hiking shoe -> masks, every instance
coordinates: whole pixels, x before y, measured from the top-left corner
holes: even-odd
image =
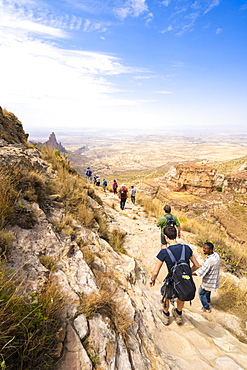
[[[164,311],[162,309],[162,321],[164,325],[168,326],[170,322],[170,316],[165,315]]]
[[[211,309],[206,309],[203,307],[197,308],[197,310],[201,312],[211,313],[212,312]]]
[[[176,310],[177,309],[173,308],[172,313],[175,320],[178,325],[182,325],[182,315],[179,315]]]

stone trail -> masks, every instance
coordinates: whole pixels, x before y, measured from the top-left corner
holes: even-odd
[[[136,283],[128,293],[135,301],[137,308],[142,312],[144,325],[150,339],[150,346],[153,341],[156,348],[156,358],[153,362],[154,369],[164,369],[163,361],[170,369],[197,370],[221,369],[228,370],[247,369],[247,345],[241,342],[227,329],[223,327],[220,323],[228,324],[232,331],[238,332],[238,319],[232,315],[213,309],[211,314],[201,314],[197,310],[201,305],[197,295],[191,306],[186,301],[182,326],[178,326],[172,318],[168,327],[162,325],[162,317],[160,299],[160,288],[167,272],[165,266],[163,266],[154,288],[149,288],[150,275],[155,263],[155,258],[160,248],[160,232],[156,225],[156,219],[146,217],[140,206],[132,204],[128,198],[124,211],[120,210],[118,197],[110,192],[102,193],[99,188],[99,194],[105,204],[114,224],[125,230],[127,234],[125,238],[124,246],[128,254],[140,263],[144,271],[141,279],[137,279]],[[201,264],[203,260],[196,246],[189,244]],[[181,242],[186,242],[186,233],[182,232]],[[200,277],[195,277],[196,286],[199,287]],[[211,296],[214,299],[216,293]]]

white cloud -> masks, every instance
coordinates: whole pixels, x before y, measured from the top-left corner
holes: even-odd
[[[173,29],[172,25],[169,25],[167,28],[159,32],[162,33],[171,32]]]
[[[161,94],[172,94],[172,92],[168,91],[156,91],[156,93]]]
[[[86,19],[84,23],[83,30],[85,32],[96,32],[94,31],[100,32],[102,33],[107,31],[107,29],[105,25],[99,22],[92,22],[88,19]]]
[[[170,4],[171,0],[164,0],[160,2],[162,3],[161,4],[165,6],[168,6]]]
[[[146,75],[141,75],[139,76],[134,76],[132,77],[136,80],[147,79],[157,78],[159,76],[155,75],[148,75],[150,76]]]
[[[216,34],[218,34],[222,33],[223,29],[222,28],[218,28],[216,31]]]
[[[144,13],[144,12],[148,12],[148,7],[146,1],[147,0],[127,0],[123,6],[119,7],[115,7],[114,11],[117,16],[121,19],[123,20],[127,17],[130,16],[134,17],[138,17]]]
[[[212,9],[220,4],[220,0],[212,0],[207,8],[204,12],[204,14],[205,14],[212,10]]]

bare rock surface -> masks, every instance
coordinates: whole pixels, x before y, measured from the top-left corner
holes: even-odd
[[[128,200],[124,211],[116,211],[111,208],[108,209],[117,224],[127,232],[124,246],[130,256],[134,257],[137,262],[136,275],[136,283],[127,291],[134,302],[140,318],[139,322],[143,349],[150,360],[150,369],[162,369],[166,368],[175,369],[247,369],[247,345],[239,341],[231,332],[242,334],[236,317],[213,309],[212,314],[201,314],[196,310],[201,306],[198,296],[193,302],[192,307],[186,302],[184,311],[183,326],[178,326],[171,318],[171,324],[167,327],[162,324],[162,317],[159,291],[167,272],[164,265],[155,287],[149,288],[149,278],[155,263],[155,257],[160,249],[160,235],[154,219],[144,218],[139,206],[134,205]],[[119,202],[118,198],[111,193],[103,194],[101,196],[107,204],[116,203],[116,210]],[[199,261],[203,260],[196,247],[190,244]],[[181,242],[186,242],[186,233],[182,233]],[[195,277],[196,284],[199,288],[200,277]],[[141,266],[142,274],[138,275],[138,266]],[[135,367],[141,369],[146,367]],[[247,333],[242,333],[245,337]]]
[[[14,226],[15,242],[13,246],[11,263],[15,269],[21,273],[30,292],[38,291],[52,274],[52,278],[67,299],[62,319],[66,324],[65,334],[59,343],[61,356],[56,366],[57,370],[85,369],[110,370],[148,370],[181,369],[186,370],[203,369],[247,369],[247,345],[239,341],[230,331],[235,332],[240,330],[237,319],[215,309],[211,314],[201,314],[196,311],[200,305],[198,297],[193,301],[192,307],[186,302],[182,326],[177,326],[173,319],[168,327],[163,325],[159,291],[167,272],[164,266],[154,288],[149,287],[150,274],[155,263],[155,257],[160,249],[160,232],[156,225],[156,219],[147,218],[140,207],[127,201],[124,211],[120,210],[118,197],[109,192],[105,193],[100,189],[96,193],[101,197],[112,228],[119,228],[126,233],[124,245],[128,255],[116,253],[110,245],[93,231],[75,223],[81,239],[97,257],[95,262],[99,269],[113,273],[122,282],[114,298],[122,306],[131,322],[131,327],[127,342],[113,328],[108,317],[98,314],[88,319],[76,313],[80,303],[80,296],[84,293],[97,292],[98,288],[93,273],[84,260],[83,253],[75,242],[69,237],[58,235],[51,224],[52,214],[48,218],[36,203],[32,205],[36,210],[38,221],[34,228],[29,230]],[[56,272],[51,272],[41,263],[40,258],[44,254],[56,260],[57,268]],[[62,216],[63,209],[53,209],[56,217]],[[196,246],[191,245],[198,258],[202,260]],[[186,233],[183,232],[181,241],[186,243]],[[201,279],[196,277],[196,282],[198,286]]]

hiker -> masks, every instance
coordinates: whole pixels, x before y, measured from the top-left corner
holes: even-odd
[[[102,185],[104,192],[106,192],[107,182],[107,180],[103,179],[102,184]]]
[[[96,186],[100,186],[100,179],[98,175],[96,178],[96,183],[95,184]]]
[[[118,190],[120,201],[120,207],[123,211],[124,210],[125,204],[126,203],[128,190],[125,184],[122,184],[120,189]]]
[[[192,250],[188,245],[184,245],[177,243],[176,239],[177,235],[177,229],[173,226],[167,226],[164,231],[165,235],[166,241],[169,246],[166,248],[161,249],[157,256],[157,260],[156,265],[152,273],[150,287],[154,286],[156,279],[163,264],[165,262],[168,270],[168,274],[165,280],[167,284],[171,276],[171,272],[172,268],[175,264],[171,259],[168,250],[174,255],[176,261],[179,261],[184,246],[185,255],[184,259],[188,265],[192,262],[192,266],[191,273],[199,268],[199,263],[194,255]],[[174,317],[177,324],[180,325],[182,324],[182,312],[184,305],[184,300],[179,299],[180,294],[176,294],[172,286],[167,293],[164,300],[164,307],[162,311],[163,321],[164,325],[169,325],[170,321],[169,305],[172,298],[177,298],[177,307],[172,309],[172,313]]]
[[[197,275],[202,277],[202,281],[201,285],[199,289],[199,295],[202,307],[198,309],[202,312],[211,313],[210,300],[212,291],[216,291],[220,284],[220,258],[218,253],[214,252],[214,245],[210,242],[206,242],[203,246],[203,251],[205,255],[207,255],[206,259],[204,263],[197,271],[192,274]]]
[[[117,191],[118,185],[116,181],[117,180],[113,180],[112,188],[115,195],[116,193],[117,195]]]
[[[96,184],[97,180],[96,182],[98,176],[96,175],[93,177],[94,181],[94,185],[96,185]]]
[[[171,208],[169,205],[165,205],[164,207],[165,215],[160,218],[159,219],[156,225],[161,228],[161,247],[166,246],[167,243],[164,234],[164,230],[166,226],[173,226],[177,227],[177,235],[179,239],[181,235],[181,231],[180,224],[176,216],[171,214]]]
[[[90,184],[92,181],[92,172],[90,168],[91,167],[88,167],[86,172],[87,180]]]
[[[135,204],[135,200],[136,190],[133,185],[132,187],[131,185],[131,200],[133,204]]]

